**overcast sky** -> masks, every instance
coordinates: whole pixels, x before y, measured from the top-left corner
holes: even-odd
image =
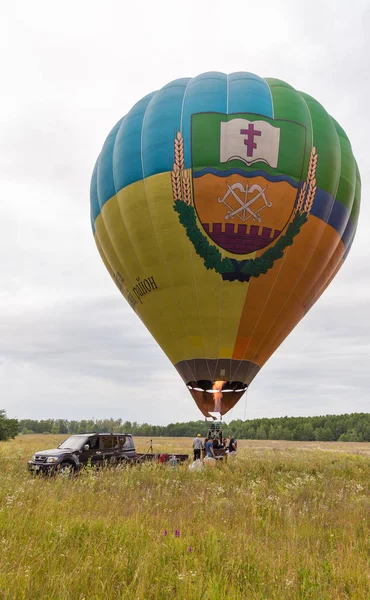
[[[109,130],[141,97],[176,78],[214,70],[229,72],[243,70],[282,79],[319,100],[347,131],[362,177],[362,207],[358,232],[349,257],[328,290],[260,372],[247,393],[226,419],[370,411],[370,371],[369,184],[370,11],[368,0],[299,2],[286,0],[261,2],[202,0],[191,1],[66,0],[62,2],[2,0],[0,12],[1,79],[0,146],[0,406],[12,417],[79,419],[113,417],[160,424],[202,418],[178,374],[113,284],[95,248],[89,217],[89,184],[94,163]],[[135,375],[143,361],[151,365],[148,381],[139,386]]]

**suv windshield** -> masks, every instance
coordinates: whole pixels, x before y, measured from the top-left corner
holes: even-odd
[[[80,436],[71,436],[61,444],[60,443],[59,448],[66,449],[78,450],[82,448],[87,439]]]

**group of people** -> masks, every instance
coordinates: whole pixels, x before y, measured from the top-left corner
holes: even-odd
[[[204,448],[206,457],[215,458],[214,445],[215,440],[207,437],[205,438],[204,443],[201,438],[201,434],[197,434],[193,441],[194,461],[201,459],[201,452]],[[232,435],[228,438],[224,438],[222,442],[222,447],[225,448],[227,453],[235,453],[237,449],[237,443],[236,439]]]

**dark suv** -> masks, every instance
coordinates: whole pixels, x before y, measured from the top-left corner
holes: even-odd
[[[61,474],[69,474],[74,471],[78,470],[87,464],[99,467],[109,464],[116,464],[133,460],[135,456],[135,447],[131,434],[95,433],[72,435],[62,443],[55,449],[47,450],[36,452],[30,461],[28,461],[28,468],[33,473],[41,472],[50,474],[57,471]]]

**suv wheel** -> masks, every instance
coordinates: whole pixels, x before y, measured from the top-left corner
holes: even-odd
[[[59,468],[58,469],[58,474],[59,476],[64,478],[68,478],[73,474],[75,470],[74,466],[70,463],[66,462],[62,462]]]

